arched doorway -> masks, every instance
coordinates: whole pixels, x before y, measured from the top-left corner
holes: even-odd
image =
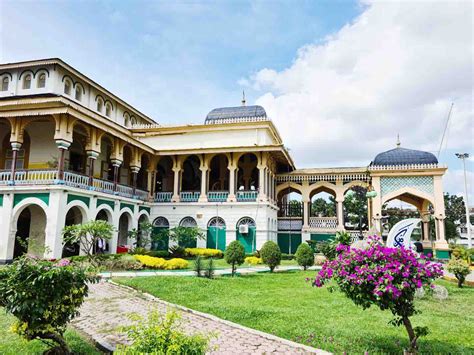
[[[137,239],[135,242],[137,247],[149,247],[148,243],[149,237],[149,231],[145,229],[143,229],[147,227],[144,225],[148,224],[149,220],[147,216],[143,214],[139,217],[138,222],[137,235]]]
[[[31,204],[24,208],[20,213],[17,220],[16,227],[15,243],[14,246],[13,257],[16,258],[27,253],[35,256],[41,258],[44,256],[45,248],[45,232],[47,221],[46,213],[41,207],[35,204]]]
[[[269,240],[276,239],[281,251],[288,254],[294,254],[297,247],[302,243],[302,235],[301,231],[303,226],[303,219],[304,207],[301,192],[297,187],[289,185],[287,187],[279,191],[277,196],[279,209],[278,214],[278,230],[276,238],[274,236],[274,221],[270,219],[268,222]]]
[[[220,217],[213,217],[209,222],[207,228],[206,248],[218,249],[224,251],[226,247],[226,225],[224,220]]]
[[[244,247],[245,253],[249,254],[254,252],[256,249],[256,223],[252,218],[248,217],[243,217],[237,222],[236,229],[236,240],[240,241]]]
[[[168,251],[169,245],[169,221],[164,217],[159,216],[153,222],[153,234],[158,237],[152,242],[151,250],[159,250]]]
[[[189,217],[185,217],[180,221],[179,225],[180,227],[189,228],[195,228],[197,227],[197,223],[193,217],[187,216]],[[197,246],[197,240],[196,240],[185,243],[180,242],[179,245],[180,247],[189,248],[196,248]]]
[[[131,215],[127,212],[122,213],[122,214],[119,219],[118,238],[118,246],[121,247],[128,245],[128,234],[131,228],[131,223],[132,219]]]
[[[114,170],[111,162],[111,158],[113,147],[112,140],[107,136],[101,137],[101,151],[98,160],[100,163],[100,177],[106,180],[113,181],[114,177]]]
[[[183,163],[182,176],[182,187],[181,191],[186,192],[199,192],[201,188],[201,180],[200,161],[199,157],[195,155],[190,155],[192,156],[187,157]]]
[[[155,192],[155,196],[156,202],[170,202],[172,198],[174,185],[174,173],[172,169],[173,167],[173,161],[170,156],[165,156],[160,159],[157,165],[156,174]]]
[[[84,223],[83,214],[80,208],[76,206],[72,206],[68,211],[65,218],[65,226],[70,226]],[[80,254],[80,242],[74,243],[70,243],[68,242],[64,244],[62,252],[62,257],[76,256]]]
[[[150,161],[148,154],[144,153],[141,157],[141,165],[140,169],[137,174],[137,188],[142,190],[144,191],[148,190],[148,172]]]
[[[75,125],[73,132],[73,141],[70,147],[66,152],[66,159],[65,164],[68,170],[78,173],[82,174],[86,174],[87,156],[85,148],[87,143],[88,138],[88,134],[84,127],[80,125]]]
[[[111,212],[104,208],[100,210],[99,211],[96,215],[96,216],[95,220],[98,221],[99,220],[104,221],[110,224],[112,224],[112,217]],[[108,252],[116,252],[110,250],[110,240],[105,242],[105,247],[103,251]]]
[[[259,184],[259,174],[257,166],[258,160],[254,153],[246,153],[239,158],[238,163],[237,185],[239,191],[257,191]]]

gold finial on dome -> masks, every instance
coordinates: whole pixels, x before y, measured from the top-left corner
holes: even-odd
[[[242,106],[246,106],[245,92],[243,89],[243,94],[241,102],[242,104]]]
[[[400,139],[400,135],[398,133],[397,136],[397,142],[396,145],[398,149],[401,145]]]

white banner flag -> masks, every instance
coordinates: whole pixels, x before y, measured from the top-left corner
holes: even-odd
[[[406,249],[411,249],[411,235],[414,229],[421,221],[421,219],[413,218],[411,219],[406,219],[399,222],[393,226],[388,235],[387,240],[387,246],[390,247],[401,248],[402,246]]]

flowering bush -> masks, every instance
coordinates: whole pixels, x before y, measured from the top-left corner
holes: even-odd
[[[263,264],[263,263],[262,259],[254,256],[250,256],[252,257],[246,257],[244,261],[244,262],[248,264],[253,265]]]
[[[135,259],[142,263],[144,266],[152,268],[168,270],[181,269],[186,269],[189,265],[188,261],[179,258],[175,258],[168,260],[161,258],[152,257],[147,255],[134,255]]]
[[[409,335],[411,351],[416,351],[418,337],[427,334],[427,328],[412,327],[409,317],[417,313],[413,302],[416,290],[424,286],[431,286],[432,281],[443,274],[441,264],[428,261],[423,256],[419,260],[412,251],[402,248],[389,248],[381,245],[379,237],[369,237],[369,247],[365,249],[358,249],[342,244],[336,248],[338,255],[334,260],[327,260],[313,282],[314,286],[320,287],[328,280],[333,279],[337,284],[340,290],[357,305],[361,306],[365,309],[373,305],[377,306],[382,310],[390,310],[395,317],[391,322],[395,326],[404,325]]]
[[[185,251],[185,255],[188,256],[197,256],[206,257],[221,258],[223,257],[223,253],[222,251],[218,249],[204,248],[186,248]]]

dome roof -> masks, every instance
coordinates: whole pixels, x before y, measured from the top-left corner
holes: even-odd
[[[438,164],[438,161],[434,154],[427,152],[397,147],[397,148],[386,151],[378,154],[370,165],[401,165],[424,164]]]
[[[206,124],[217,123],[235,122],[244,121],[255,121],[266,120],[267,116],[265,111],[263,107],[256,105],[251,106],[244,106],[230,107],[216,108],[209,112],[206,118],[205,122]]]

